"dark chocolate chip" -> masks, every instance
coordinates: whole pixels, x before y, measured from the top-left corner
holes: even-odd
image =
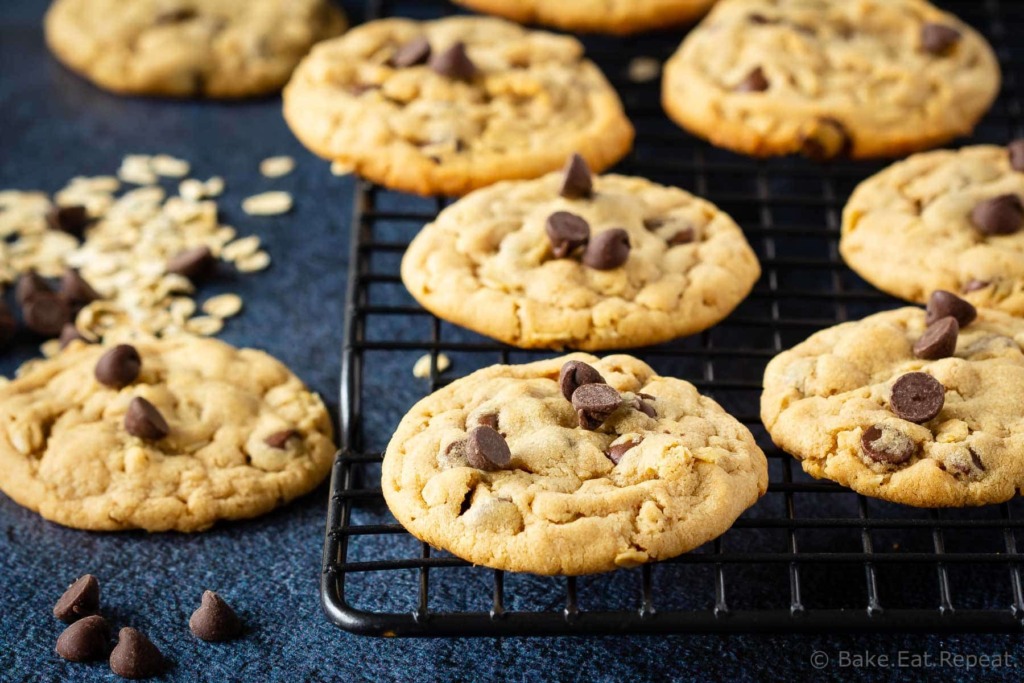
[[[89,341],[79,333],[74,323],[68,322],[62,329],[59,338],[59,344],[61,349],[65,348],[72,342],[78,340],[89,344]]]
[[[1010,164],[1014,171],[1024,172],[1024,138],[1020,138],[1009,143],[1008,148],[1008,152]]]
[[[762,68],[758,66],[751,71],[734,89],[738,92],[762,92],[768,90],[770,84]]]
[[[230,640],[240,635],[242,631],[242,622],[232,608],[215,592],[207,590],[202,595],[200,607],[194,611],[189,620],[189,627],[193,634],[203,640],[212,642]]]
[[[652,231],[657,229],[661,227],[665,224],[665,220],[661,218],[647,218],[643,220],[643,224],[646,229]]]
[[[613,228],[596,234],[589,242],[582,256],[582,261],[584,265],[597,270],[610,270],[622,266],[628,259],[631,247],[628,232],[621,228]]]
[[[180,252],[169,260],[166,266],[167,272],[184,276],[195,282],[210,278],[216,269],[217,261],[208,247],[202,246]]]
[[[961,31],[947,25],[929,22],[924,24],[921,29],[920,39],[922,50],[934,55],[946,55],[961,40]]]
[[[587,162],[578,154],[572,154],[563,170],[563,181],[559,193],[563,197],[570,199],[586,199],[591,197],[593,192],[593,177]]]
[[[92,615],[75,622],[66,628],[56,642],[55,651],[63,659],[74,662],[87,662],[105,659],[110,652],[109,639],[109,629],[106,621],[102,616]]]
[[[17,327],[13,313],[8,305],[0,298],[0,349],[4,348],[14,337]]]
[[[33,294],[42,293],[52,294],[53,290],[45,279],[32,270],[24,273],[19,278],[15,290],[15,298],[19,305],[23,305]]]
[[[70,268],[65,271],[60,286],[60,295],[69,303],[78,306],[84,306],[101,298],[95,290],[80,274],[77,270]]]
[[[644,400],[638,400],[637,409],[642,412],[649,417],[653,418],[657,418],[657,411],[651,404]]]
[[[919,450],[918,444],[905,434],[891,427],[875,425],[864,431],[861,438],[862,449],[867,456],[876,462],[895,465],[903,464],[912,458]]]
[[[804,128],[800,135],[801,143],[801,152],[810,159],[817,161],[824,161],[836,158],[848,154],[852,145],[850,136],[843,123],[828,117],[817,119]]]
[[[497,431],[499,428],[499,419],[497,413],[489,413],[478,417],[477,422],[479,426],[485,426]]]
[[[984,201],[976,205],[972,210],[970,216],[971,222],[978,231],[987,236],[996,235],[1006,235],[1016,233],[1024,224],[1024,205],[1016,194],[1005,194]]]
[[[160,25],[185,22],[193,19],[198,16],[196,10],[189,8],[178,8],[159,13],[155,19],[155,23]]]
[[[991,285],[991,281],[985,281],[972,279],[963,286],[963,293],[969,293],[983,289]]]
[[[615,464],[619,464],[622,458],[626,452],[639,445],[640,441],[631,441],[633,440],[611,445],[606,453],[607,457]]]
[[[72,315],[70,307],[59,295],[48,292],[36,292],[27,298],[22,304],[22,317],[26,325],[31,331],[46,337],[55,337],[59,335],[65,324],[71,321]]]
[[[546,223],[546,231],[552,245],[552,250],[555,258],[565,258],[576,249],[587,244],[590,236],[590,227],[586,220],[579,216],[565,211],[558,211],[549,216]]]
[[[568,361],[560,368],[559,383],[561,391],[566,400],[571,401],[573,395],[577,388],[586,384],[591,384],[595,383],[604,384],[605,380],[595,368],[581,361]]]
[[[105,353],[98,361],[94,371],[95,378],[102,384],[116,389],[120,389],[133,383],[137,378],[141,370],[142,360],[137,350],[132,346],[125,344],[116,346]]]
[[[592,430],[595,429],[612,413],[622,404],[620,393],[606,384],[593,383],[580,386],[572,395],[572,403],[577,412],[581,428]]]
[[[270,447],[283,450],[286,448],[286,444],[288,440],[299,435],[299,431],[292,429],[288,429],[273,433],[266,437],[264,441]]]
[[[977,452],[973,448],[969,448],[968,450],[974,466],[978,469],[982,471],[986,471],[984,464]]]
[[[920,372],[914,372],[903,375],[892,385],[890,400],[891,409],[898,417],[918,424],[922,424],[933,419],[941,412],[945,398],[945,388],[940,382],[930,375]]]
[[[49,209],[46,215],[47,224],[50,229],[65,232],[76,237],[81,238],[90,219],[86,207],[81,205],[74,205],[70,206],[54,206]]]
[[[417,65],[426,63],[430,57],[431,53],[431,47],[429,42],[425,37],[421,36],[409,41],[398,48],[389,61],[390,65],[396,68],[406,68]]]
[[[92,574],[86,574],[72,583],[59,599],[53,609],[53,613],[56,618],[67,623],[72,623],[83,617],[99,613],[100,599],[100,589],[98,580]]]
[[[511,459],[511,453],[506,441],[495,429],[485,426],[479,426],[470,431],[466,440],[465,453],[469,465],[478,469],[490,471],[498,470],[508,466]]]
[[[597,430],[603,423],[603,418],[593,416],[583,410],[577,410],[578,425],[585,430],[592,431]]]
[[[936,360],[952,356],[955,352],[960,326],[956,319],[950,315],[938,320],[930,325],[922,336],[913,346],[913,353],[919,358],[929,360]]]
[[[676,246],[693,242],[695,238],[695,232],[693,228],[687,227],[676,232],[672,237],[667,240],[669,246]]]
[[[465,44],[461,41],[455,43],[445,51],[431,55],[429,61],[430,68],[435,72],[441,75],[452,79],[468,81],[478,74],[478,70],[467,54]]]
[[[114,673],[124,678],[135,679],[141,679],[153,677],[160,674],[165,669],[165,661],[159,649],[142,633],[130,626],[120,629],[118,641],[110,655],[109,666]]]
[[[131,435],[146,440],[157,441],[167,436],[170,430],[166,421],[157,408],[147,400],[141,397],[134,397],[130,403],[124,419],[126,431]]]
[[[977,318],[977,310],[973,305],[952,293],[945,290],[936,290],[931,295],[928,302],[925,323],[929,326],[940,319],[949,316],[954,317],[961,328],[966,327]]]

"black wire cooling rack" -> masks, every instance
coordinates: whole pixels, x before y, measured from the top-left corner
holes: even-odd
[[[1024,514],[1020,502],[967,510],[922,510],[884,503],[806,476],[795,461],[772,445],[757,417],[763,367],[770,358],[822,328],[903,304],[872,289],[845,267],[837,254],[840,208],[855,185],[885,164],[843,163],[820,165],[800,159],[755,161],[712,148],[673,126],[660,110],[658,80],[638,84],[629,78],[629,62],[638,56],[665,60],[679,44],[682,31],[624,39],[586,38],[588,52],[618,88],[639,134],[634,153],[616,169],[687,189],[716,203],[741,223],[765,271],[752,296],[726,321],[703,334],[635,352],[662,374],[687,378],[749,426],[769,457],[769,492],[721,538],[674,560],[608,574],[575,578],[538,577],[473,567],[408,535],[384,507],[379,484],[381,454],[397,422],[415,401],[452,379],[493,363],[526,362],[548,354],[510,348],[438,320],[419,307],[402,287],[397,268],[408,241],[448,202],[407,197],[359,182],[353,223],[341,400],[343,449],[333,470],[322,580],[322,602],[331,621],[354,633],[391,636],[469,636],[716,632],[1021,632],[1024,616],[1019,540]],[[1003,95],[970,141],[1002,144],[1024,133],[1019,76],[1024,59],[1024,3],[962,0],[940,3],[986,34],[999,53],[1004,77]],[[367,2],[367,19],[391,14],[429,19],[453,11],[444,2]],[[432,357],[431,380],[412,379],[411,366],[424,353]],[[436,360],[442,352],[452,360],[451,370],[439,374]]]

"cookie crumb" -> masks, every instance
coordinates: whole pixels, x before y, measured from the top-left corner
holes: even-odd
[[[272,191],[251,196],[245,199],[242,204],[242,208],[245,213],[255,216],[267,216],[286,214],[292,209],[293,203],[292,197],[289,193],[281,191]]]
[[[261,174],[266,177],[271,178],[283,177],[291,173],[295,167],[295,162],[292,157],[283,155],[266,158],[262,161],[259,166]]]
[[[351,164],[340,161],[333,161],[330,166],[331,173],[336,176],[344,176],[352,174],[356,168]]]
[[[635,83],[645,83],[653,81],[658,78],[661,72],[661,62],[653,57],[643,56],[633,57],[628,66],[628,74],[629,80]]]
[[[431,363],[432,359],[431,354],[425,354],[416,361],[413,368],[413,375],[418,378],[426,379],[431,377]],[[441,352],[437,357],[437,370],[438,374],[445,372],[451,366],[451,362],[448,356]]]

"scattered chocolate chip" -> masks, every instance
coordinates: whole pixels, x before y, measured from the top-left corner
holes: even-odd
[[[597,270],[610,270],[622,266],[628,259],[631,247],[628,232],[621,228],[613,228],[597,234],[589,242],[582,256],[582,261],[584,265]]]
[[[13,338],[16,332],[17,326],[13,313],[8,305],[0,298],[0,349],[6,346]]]
[[[58,655],[66,660],[74,662],[87,662],[105,659],[110,651],[109,642],[109,629],[106,621],[102,616],[92,615],[83,618],[68,626],[59,637],[56,643],[55,650]]]
[[[590,227],[586,220],[579,216],[565,211],[558,211],[549,216],[546,223],[546,232],[552,244],[552,250],[555,258],[565,258],[576,249],[587,244],[590,236]]]
[[[1019,172],[1024,172],[1024,138],[1020,138],[1009,143],[1008,148],[1009,161],[1012,169]]]
[[[68,303],[79,306],[84,306],[101,298],[95,290],[80,274],[77,270],[70,268],[65,271],[60,286],[60,294]]]
[[[559,383],[561,391],[566,400],[571,401],[574,393],[579,386],[596,383],[604,384],[605,380],[595,368],[581,361],[568,361],[560,368]]]
[[[89,221],[89,217],[86,207],[81,205],[73,205],[71,206],[54,206],[49,209],[46,215],[47,224],[50,229],[67,233],[76,237],[81,238]]]
[[[138,376],[141,369],[142,361],[138,351],[132,346],[125,344],[116,346],[105,353],[98,361],[94,371],[95,378],[103,385],[117,389],[121,389],[133,383]]]
[[[657,418],[657,411],[651,404],[644,400],[638,400],[637,409],[642,412],[649,417],[653,418]]]
[[[471,430],[467,436],[465,450],[467,460],[470,466],[483,470],[492,471],[499,470],[509,465],[511,458],[511,453],[506,441],[495,429],[485,426],[480,426]]]
[[[758,66],[751,71],[734,89],[738,92],[762,92],[768,90],[770,84],[762,68]]]
[[[963,293],[969,293],[983,289],[991,285],[991,281],[985,281],[972,279],[963,286]]]
[[[168,273],[181,275],[188,278],[194,282],[209,278],[216,271],[217,261],[208,247],[202,246],[183,251],[174,256],[167,262],[166,269]]]
[[[639,445],[640,441],[631,441],[633,440],[611,445],[606,453],[607,457],[615,464],[619,464],[622,458],[626,452]]]
[[[478,74],[478,70],[467,54],[465,44],[461,41],[455,43],[445,51],[431,55],[429,59],[430,69],[443,76],[454,79],[468,81]]]
[[[976,205],[970,213],[971,222],[978,231],[987,236],[996,235],[1006,235],[1016,233],[1024,224],[1024,205],[1016,194],[1005,194],[984,201]]]
[[[590,430],[596,429],[603,421],[621,405],[622,399],[618,392],[606,384],[593,383],[583,385],[576,389],[572,396],[572,403],[577,412],[581,427]]]
[[[266,437],[264,441],[266,444],[272,448],[284,450],[286,446],[287,441],[294,437],[299,435],[299,431],[292,429],[288,429],[273,433]]]
[[[47,281],[37,274],[34,270],[30,270],[19,277],[15,290],[15,298],[19,305],[23,305],[32,295],[39,293],[53,294],[53,291]]]
[[[667,240],[669,246],[676,246],[693,242],[695,238],[695,230],[691,227],[687,227],[676,232],[672,237]]]
[[[943,24],[933,23],[926,23],[922,25],[920,37],[922,50],[934,55],[946,55],[961,40],[961,32],[954,28]]]
[[[950,315],[936,321],[929,326],[919,340],[913,345],[913,353],[919,358],[929,360],[936,360],[952,356],[955,352],[960,326],[956,319]]]
[[[166,421],[155,406],[144,398],[134,397],[130,403],[124,419],[126,431],[131,435],[146,440],[157,441],[167,436],[170,430]]]
[[[70,322],[72,314],[68,305],[59,295],[48,292],[36,292],[27,298],[22,304],[22,317],[27,327],[37,334],[47,337],[55,337],[59,335],[66,323]]]
[[[79,333],[74,323],[69,322],[65,324],[61,331],[59,338],[59,344],[61,349],[66,348],[71,342],[76,340],[88,343],[90,342]]]
[[[801,152],[809,158],[815,161],[825,161],[846,155],[850,150],[852,143],[850,136],[845,127],[841,122],[831,118],[820,118],[810,123],[800,134],[801,144]]]
[[[53,609],[53,613],[56,618],[67,623],[72,623],[83,617],[99,613],[100,589],[98,580],[92,574],[86,574],[72,583],[59,599]]]
[[[890,427],[875,425],[864,431],[861,438],[862,449],[868,457],[877,462],[896,465],[905,463],[919,451],[919,445],[903,433]]]
[[[929,326],[944,317],[951,316],[955,318],[961,328],[966,327],[977,318],[977,309],[971,304],[952,293],[945,290],[936,290],[931,295],[928,302],[925,323]]]
[[[485,426],[497,431],[499,428],[499,421],[497,413],[489,413],[478,417],[477,422],[478,426]]]
[[[893,385],[891,390],[890,403],[892,410],[898,417],[918,424],[922,424],[931,420],[939,414],[944,404],[945,396],[945,387],[933,377],[925,373],[919,372],[915,372],[902,375]]]
[[[389,62],[392,67],[399,68],[406,68],[417,65],[426,63],[430,57],[431,53],[431,47],[429,42],[425,37],[421,36],[409,41],[398,48],[393,55]]]
[[[159,649],[142,633],[130,626],[120,629],[118,642],[110,654],[109,665],[113,672],[122,677],[132,679],[142,679],[152,677],[161,673],[165,667],[165,661]]]
[[[591,197],[593,192],[593,180],[591,171],[586,161],[578,154],[572,154],[563,170],[564,178],[559,193],[563,197],[570,199],[586,199]]]
[[[212,642],[230,640],[240,635],[242,631],[242,622],[232,608],[215,592],[207,590],[202,595],[200,607],[194,611],[189,620],[189,627],[193,634],[203,640]]]

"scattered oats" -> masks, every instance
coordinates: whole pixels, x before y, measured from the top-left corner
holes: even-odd
[[[225,319],[235,316],[241,311],[243,304],[242,298],[234,294],[224,294],[208,299],[202,306],[202,311],[210,316],[221,319]]]
[[[152,158],[147,155],[127,155],[123,160],[117,174],[118,178],[125,182],[140,185],[150,185],[155,184],[158,180],[156,174],[152,168]]]
[[[340,161],[332,161],[330,168],[331,173],[336,176],[345,176],[353,173],[355,169],[354,165]]]
[[[204,183],[204,194],[208,197],[212,198],[220,196],[223,192],[225,188],[225,182],[223,178],[219,176],[213,176]]]
[[[180,178],[188,175],[190,170],[190,165],[187,161],[163,154],[159,154],[151,158],[151,170],[160,176]]]
[[[270,178],[275,178],[284,176],[289,174],[295,169],[295,163],[293,158],[289,156],[275,156],[263,160],[260,164],[260,171],[263,176]]]
[[[185,325],[185,331],[203,336],[212,336],[218,334],[223,328],[224,322],[219,318],[211,316],[198,316],[187,321]]]
[[[645,56],[633,57],[628,66],[628,76],[631,81],[635,83],[644,83],[654,81],[660,75],[662,66],[660,61],[654,58]]]
[[[191,318],[195,313],[197,309],[197,305],[193,299],[185,297],[177,297],[171,299],[168,309],[173,321],[179,325],[183,325],[187,319]]]
[[[269,254],[263,251],[259,251],[252,255],[236,261],[235,265],[237,270],[244,273],[261,271],[265,269],[270,265],[271,261]]]
[[[60,353],[61,349],[59,339],[51,339],[40,345],[40,350],[44,357],[51,358]]]
[[[413,375],[418,378],[430,378],[431,374],[432,357],[431,354],[426,354],[418,359],[414,365],[413,370]],[[450,359],[443,352],[437,355],[437,370],[438,374],[442,373],[448,369],[451,365]]]
[[[204,198],[205,194],[205,187],[204,183],[198,180],[189,178],[183,181],[179,185],[179,193],[182,198],[191,201],[196,202]]]
[[[281,191],[271,191],[248,197],[242,203],[242,208],[245,213],[256,216],[280,215],[290,211],[293,204],[292,198],[289,193]]]
[[[236,240],[224,246],[222,253],[222,257],[228,261],[235,261],[252,255],[259,251],[261,245],[259,237],[255,235],[251,235]]]

